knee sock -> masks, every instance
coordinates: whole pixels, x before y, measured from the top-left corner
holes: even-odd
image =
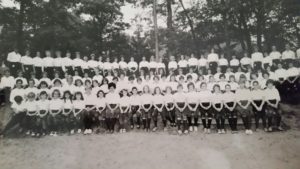
[[[211,127],[211,125],[212,119],[208,119],[207,128],[210,129]]]
[[[221,126],[220,124],[221,129],[225,129],[225,119],[223,118],[221,118]]]
[[[152,118],[148,118],[147,121],[147,129],[150,129],[151,119]]]
[[[272,127],[272,117],[268,117],[268,127]]]
[[[147,127],[147,120],[146,119],[142,119],[144,129],[148,128]]]
[[[178,130],[181,130],[181,120],[177,120],[177,126]]]
[[[192,126],[192,118],[191,117],[187,117],[188,125],[189,127]]]
[[[279,127],[281,122],[281,115],[277,115],[276,120],[276,126]]]
[[[233,120],[233,127],[236,132],[237,129],[237,120],[239,120],[235,117],[231,120]]]
[[[198,117],[195,117],[194,120],[194,126],[197,127],[198,127]]]
[[[204,128],[206,129],[207,127],[206,123],[206,119],[202,119],[202,123]]]
[[[167,120],[163,120],[163,126],[166,127],[167,125]]]
[[[134,126],[133,114],[130,118],[130,125]]]
[[[229,125],[231,130],[234,130],[233,125],[233,120],[230,116],[228,119]]]
[[[216,119],[216,123],[217,129],[218,129],[222,128],[220,126],[220,119]]]
[[[137,125],[140,126],[141,124],[141,117],[137,116]]]
[[[248,127],[248,121],[247,117],[242,117],[242,119],[244,126],[245,130],[246,130],[250,129]]]
[[[183,126],[184,130],[188,130],[189,126],[187,120],[183,120]]]

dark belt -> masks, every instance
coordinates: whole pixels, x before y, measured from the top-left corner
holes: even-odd
[[[118,104],[109,104],[112,109],[114,109],[117,105]]]
[[[180,102],[178,103],[177,104],[177,105],[179,108],[183,108],[185,104],[185,103]]]
[[[221,108],[221,103],[216,103],[215,106],[217,108]]]
[[[189,104],[192,108],[196,108],[196,104],[195,103],[191,103]]]
[[[144,104],[144,106],[146,109],[150,108],[151,105],[149,104]]]

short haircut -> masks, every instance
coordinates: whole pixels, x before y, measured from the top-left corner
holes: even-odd
[[[20,96],[16,96],[15,95],[14,100],[16,103],[21,103],[23,100],[24,99]]]
[[[112,86],[115,90],[116,88],[116,84],[114,83],[109,83],[108,86],[109,90]]]

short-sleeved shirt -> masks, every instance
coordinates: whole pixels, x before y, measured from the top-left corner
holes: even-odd
[[[128,68],[128,64],[126,62],[122,61],[120,61],[119,64],[120,69],[127,69]]]
[[[52,99],[51,101],[50,99],[49,109],[52,110],[59,110],[63,108],[63,101],[60,99]]]
[[[48,100],[41,100],[37,101],[38,110],[43,110],[48,111],[49,109],[50,101]]]
[[[15,80],[13,76],[8,76],[10,77],[4,76],[1,78],[0,84],[0,88],[10,87],[12,90],[15,84]]]
[[[178,64],[177,63],[176,61],[170,61],[168,64],[168,69],[177,69]]]
[[[15,114],[22,112],[26,111],[25,110],[25,107],[24,102],[20,104],[14,103],[11,105],[11,108],[16,110],[15,111],[14,113],[17,113]]]
[[[239,66],[240,62],[238,59],[234,59],[230,60],[230,66]]]
[[[54,59],[50,57],[47,57],[43,58],[43,66],[46,67],[53,67],[54,65]]]
[[[24,55],[26,56],[22,56],[20,62],[24,65],[33,65],[33,59],[31,57]]]
[[[12,62],[20,62],[21,58],[21,55],[13,51],[14,52],[10,52],[7,57],[7,61]]]
[[[188,65],[188,61],[186,60],[180,60],[178,63],[179,68],[186,68]]]
[[[218,62],[219,58],[218,54],[214,53],[210,53],[207,57],[207,61],[210,63],[211,62]]]
[[[106,100],[107,103],[110,104],[118,104],[119,103],[120,95],[119,94],[115,92],[116,93],[109,93],[105,96]]]
[[[197,66],[198,65],[198,61],[197,58],[193,58],[193,57],[188,60],[188,65],[191,66]]]
[[[228,64],[229,64],[227,59],[223,58],[220,58],[219,61],[219,65],[222,66],[228,66]]]
[[[267,88],[267,89],[264,90],[265,99],[268,100],[275,100],[273,99],[278,100],[280,101],[280,95],[278,91],[274,86],[272,89]]]
[[[44,62],[42,58],[40,57],[34,57],[32,60],[33,65],[36,67],[43,67],[44,63],[42,62]]]
[[[149,68],[149,62],[147,61],[142,61],[139,63],[139,67],[142,68]]]
[[[24,104],[25,109],[29,112],[33,112],[38,110],[38,105],[37,101],[26,101]]]
[[[282,59],[295,59],[296,58],[295,54],[296,53],[291,50],[287,51],[287,50],[283,52],[282,55]]]

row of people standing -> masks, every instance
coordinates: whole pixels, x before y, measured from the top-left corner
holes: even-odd
[[[119,61],[118,57],[113,58],[101,56],[97,58],[95,54],[91,54],[90,57],[86,56],[81,56],[80,52],[75,52],[75,57],[73,60],[70,52],[67,52],[63,58],[60,51],[55,51],[55,57],[51,57],[53,56],[50,51],[45,51],[45,57],[41,58],[41,53],[37,52],[35,57],[32,58],[28,50],[24,56],[20,55],[16,49],[12,52],[8,54],[7,59],[6,66],[10,68],[12,75],[16,77],[19,70],[25,71],[25,75],[28,79],[31,72],[35,72],[38,78],[41,78],[43,71],[47,72],[49,76],[53,78],[54,71],[60,72],[61,77],[65,71],[72,75],[76,69],[82,77],[84,72],[88,72],[92,76],[96,68],[102,71],[117,70],[122,70],[129,73],[136,73],[140,70],[155,71],[162,69],[166,72],[180,68],[185,72],[187,72],[189,67],[194,68],[194,72],[200,69],[209,69],[215,74],[217,67],[221,67],[223,74],[227,67],[231,67],[235,73],[240,65],[243,70],[247,70],[249,66],[255,70],[265,68],[268,66],[275,68],[279,62],[283,63],[284,68],[288,68],[288,64],[292,63],[296,64],[300,54],[300,49],[297,50],[297,54],[291,50],[289,45],[287,44],[284,52],[280,53],[275,46],[272,46],[272,52],[264,54],[258,51],[258,49],[254,46],[254,52],[249,58],[246,52],[240,60],[234,55],[229,59],[222,54],[217,54],[214,49],[211,49],[210,53],[206,55],[202,55],[198,58],[192,54],[191,57],[181,55],[176,62],[175,56],[170,56],[168,63],[164,63],[162,59],[158,60],[155,60],[154,56],[151,56],[149,62],[144,56],[138,64],[132,56],[128,62],[121,56]]]

